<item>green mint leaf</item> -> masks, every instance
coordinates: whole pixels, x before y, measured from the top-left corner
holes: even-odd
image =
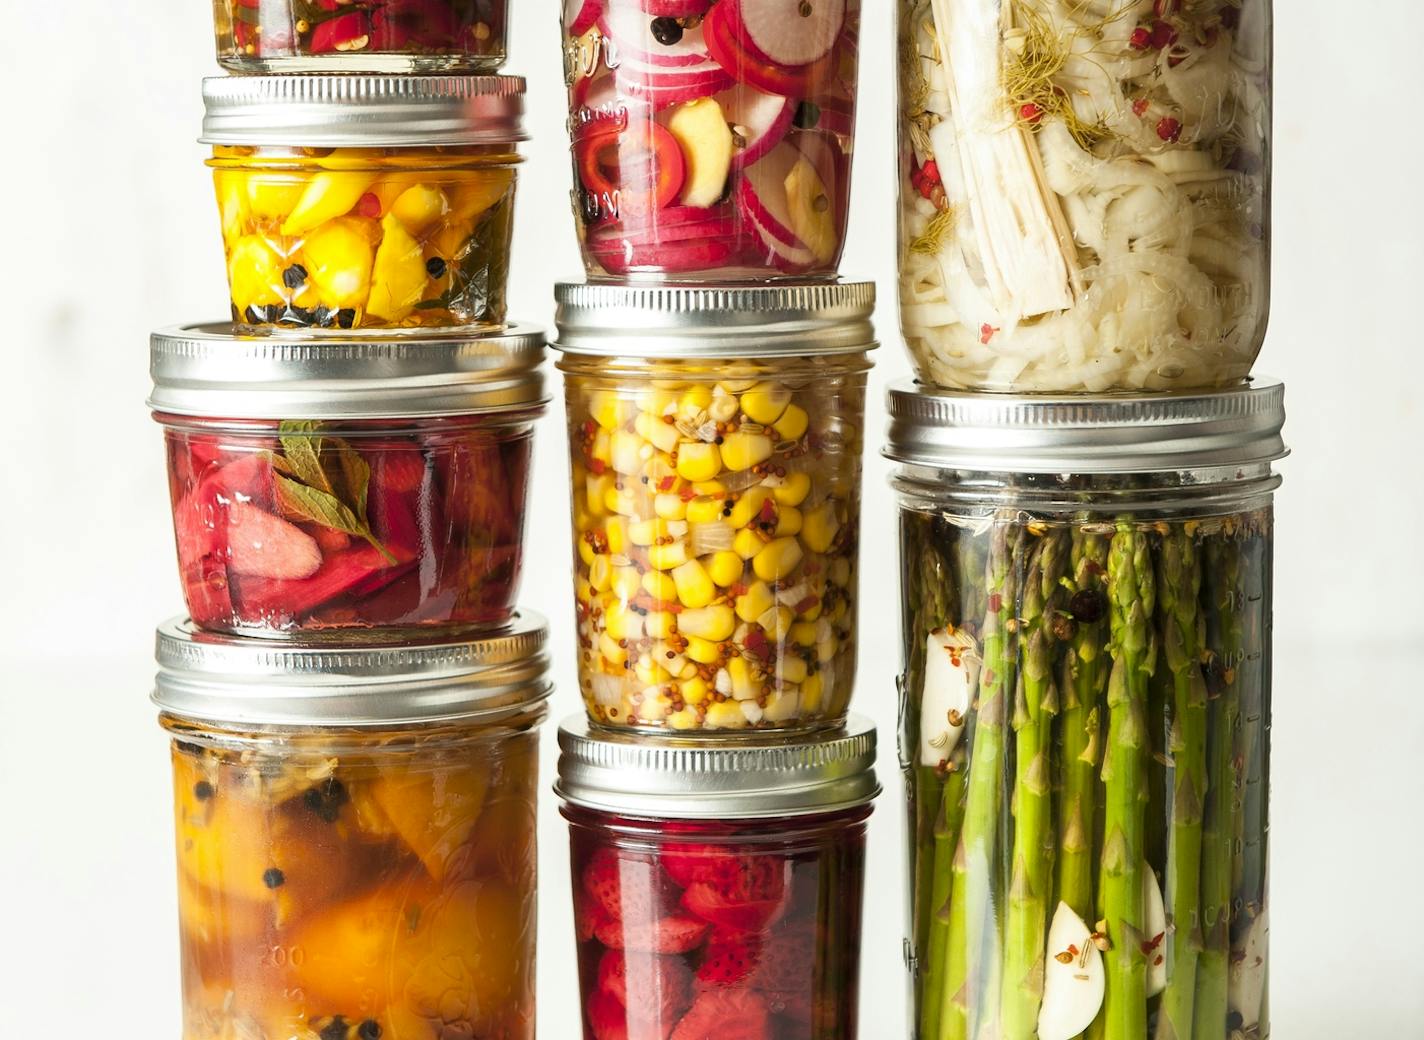
[[[311,522],[366,540],[392,565],[399,562],[375,537],[365,519],[356,516],[351,509],[331,494],[308,486],[290,478],[279,474],[275,478],[278,502],[283,512],[292,517]]]
[[[320,423],[315,421],[283,421],[279,427],[279,436],[283,452],[299,480],[310,487],[330,494],[334,493],[320,460],[321,448]]]

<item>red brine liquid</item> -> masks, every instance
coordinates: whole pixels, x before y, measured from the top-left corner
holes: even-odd
[[[801,818],[733,822],[653,821],[610,816],[567,806],[563,811],[570,821],[575,912],[585,1040],[851,1040],[855,1037],[866,808]]]
[[[511,616],[518,587],[533,415],[515,417],[333,422],[222,421],[157,415],[164,425],[177,550],[188,609],[196,624],[211,630],[254,635],[299,635],[349,629],[434,631],[504,623]]]

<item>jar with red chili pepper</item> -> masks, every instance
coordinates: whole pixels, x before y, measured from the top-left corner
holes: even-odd
[[[184,618],[162,624],[156,638],[159,668],[153,697],[171,741],[184,1040],[488,1040],[533,1040],[535,1033],[536,792],[539,732],[550,690],[544,619],[522,612],[504,629],[481,638],[282,646],[201,631]]]
[[[391,73],[494,72],[506,61],[507,0],[213,0],[217,54],[221,66],[235,73],[366,72]]]
[[[164,428],[177,553],[187,606],[195,622],[206,629],[269,637],[336,635],[358,629],[379,634],[436,632],[502,624],[511,616],[518,588],[534,420],[543,410],[541,333],[519,326],[500,337],[437,340],[288,342],[274,352],[270,340],[233,337],[224,326],[193,326],[156,332],[152,339],[153,411]]]
[[[852,718],[847,728],[806,742],[764,737],[754,743],[718,747],[692,740],[595,734],[581,717],[561,727],[558,792],[569,824],[584,1040],[703,1040],[781,1040],[796,1037],[852,1040],[856,1037],[866,819],[879,789],[874,776],[875,734],[867,720]]]
[[[233,320],[246,332],[294,329],[337,336],[363,330],[416,334],[458,327],[497,328],[505,321],[507,279],[524,81],[513,77],[308,76],[213,77],[204,82],[204,142],[214,146],[210,160],[221,221]]]
[[[564,13],[565,71],[569,89],[575,182],[574,202],[589,276],[754,280],[835,275],[844,243],[854,122],[860,10],[858,0],[567,0]]]
[[[855,670],[857,561],[865,378],[874,337],[869,318],[874,293],[868,283],[736,290],[560,285],[559,338],[567,401],[580,685],[590,718],[603,725],[729,732],[757,728],[806,729],[838,724],[847,712]]]

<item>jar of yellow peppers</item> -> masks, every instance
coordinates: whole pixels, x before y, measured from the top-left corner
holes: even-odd
[[[728,732],[751,729],[805,730],[839,725],[847,713],[855,669],[857,560],[865,383],[873,341],[873,285],[850,283],[728,289],[597,285],[560,285],[557,341],[567,394],[580,688],[592,723],[606,726]]]

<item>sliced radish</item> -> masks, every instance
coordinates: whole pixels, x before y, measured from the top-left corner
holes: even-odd
[[[576,121],[585,123],[605,119],[616,119],[626,123],[629,118],[627,99],[620,97],[614,75],[609,74],[579,80],[574,89],[575,106],[581,110],[575,113]]]
[[[819,84],[828,72],[828,66],[824,62],[794,70],[787,70],[779,67],[751,49],[741,40],[731,24],[730,4],[723,2],[714,6],[702,23],[704,38],[709,54],[739,83],[745,83],[772,94],[793,98],[807,97],[812,93],[813,84]]]
[[[1105,976],[1102,955],[1094,943],[1087,925],[1066,903],[1059,902],[1049,930],[1044,968],[1044,992],[1038,1020],[1037,1040],[1071,1040],[1084,1032],[1099,1014],[1105,995]]]
[[[649,65],[625,57],[615,71],[616,90],[660,109],[668,105],[713,95],[729,88],[733,83],[732,77],[718,64],[710,62],[692,66],[662,67]]]
[[[601,229],[599,234],[590,236],[587,243],[589,252],[608,274],[624,275],[636,270],[672,273],[687,273],[723,266],[734,254],[734,243],[728,237],[701,237],[690,235],[677,241],[637,241],[625,235],[605,233]]]
[[[735,132],[747,142],[733,157],[732,170],[740,169],[758,161],[785,137],[795,115],[796,103],[791,99],[767,93],[744,84],[718,94],[716,98]]]
[[[757,240],[744,246],[746,255],[763,265],[768,262],[785,274],[803,274],[815,266],[815,257],[808,248],[798,243],[788,243],[780,240],[769,228],[748,214],[747,224],[756,232]]]
[[[920,765],[939,766],[948,760],[962,736],[979,670],[979,657],[973,637],[957,629],[939,628],[928,634],[920,706]]]
[[[581,36],[595,25],[603,10],[603,0],[566,0],[563,19],[567,34],[574,37]]]
[[[1167,986],[1168,972],[1166,960],[1166,933],[1167,925],[1163,894],[1155,873],[1149,864],[1144,861],[1142,865],[1144,913],[1144,930],[1143,947],[1147,960],[1147,979],[1146,994],[1149,999],[1163,992]]]
[[[783,141],[758,162],[746,168],[737,188],[737,200],[748,216],[765,231],[785,246],[804,248],[792,229],[785,187],[786,177],[803,155],[798,149]]]
[[[840,35],[845,22],[847,0],[723,0],[723,6],[727,6],[729,22],[742,42],[782,68],[793,69],[813,63],[829,54]]]
[[[630,214],[614,224],[599,228],[595,234],[600,238],[614,237],[625,238],[642,245],[683,241],[698,238],[729,238],[735,235],[733,212],[729,205],[708,209],[685,206],[672,206],[650,213]]]
[[[654,17],[663,17],[682,18],[698,16],[706,13],[713,0],[638,0],[639,6],[648,14]]]
[[[683,30],[680,39],[674,44],[666,45],[657,40],[652,31],[653,18],[636,7],[617,3],[610,9],[606,10],[600,22],[600,28],[613,42],[615,54],[611,63],[618,63],[630,59],[655,66],[684,66],[701,64],[710,61],[700,26]]]

